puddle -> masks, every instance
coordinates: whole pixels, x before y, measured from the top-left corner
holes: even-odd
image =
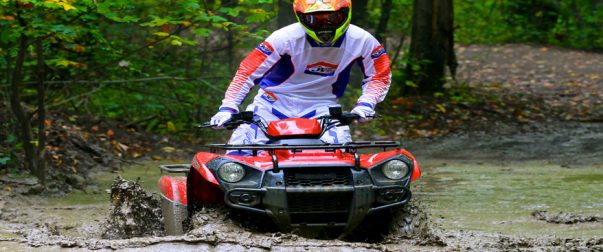
[[[551,236],[573,238],[585,238],[603,235],[603,223],[585,223],[577,225],[553,224],[538,220],[531,215],[536,210],[545,210],[549,212],[563,212],[582,215],[600,215],[603,211],[603,167],[597,166],[569,169],[554,165],[535,162],[525,162],[503,165],[455,163],[433,161],[422,166],[424,173],[415,190],[427,204],[435,222],[440,224],[444,230],[453,230],[476,231],[509,235],[536,236]]]
[[[580,239],[577,244],[587,244],[593,237],[601,237],[603,226],[602,222],[582,222],[575,224],[563,224],[547,222],[534,217],[536,210],[554,214],[560,212],[581,216],[595,216],[603,213],[603,189],[600,185],[603,177],[603,166],[598,165],[567,169],[557,165],[533,161],[512,163],[477,164],[466,161],[435,160],[422,163],[423,177],[412,186],[415,197],[421,201],[421,208],[430,213],[428,222],[434,224],[431,228],[443,238],[448,247],[418,246],[405,240],[394,237],[382,243],[350,242],[335,240],[310,240],[290,234],[254,232],[231,224],[233,230],[222,233],[218,229],[172,237],[151,237],[117,240],[101,240],[103,224],[110,210],[109,195],[106,191],[118,175],[128,180],[139,181],[148,192],[157,192],[156,181],[161,175],[156,162],[130,167],[121,173],[105,174],[100,176],[98,193],[75,192],[65,197],[48,199],[23,196],[7,201],[0,216],[0,247],[18,251],[28,251],[34,246],[41,246],[41,251],[58,248],[101,249],[105,248],[120,249],[189,249],[196,246],[220,250],[244,246],[257,249],[316,249],[320,250],[361,248],[367,250],[433,250],[452,249],[456,247],[477,249],[512,248],[527,242],[531,246],[559,248],[551,239]],[[249,235],[244,242],[238,240],[241,235]],[[603,243],[602,239],[596,238],[593,244]],[[31,235],[31,230],[39,230],[38,234]],[[234,234],[235,238],[226,240]],[[600,245],[583,245],[592,247]]]

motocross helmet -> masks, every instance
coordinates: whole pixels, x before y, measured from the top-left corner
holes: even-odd
[[[351,18],[351,0],[294,0],[293,6],[298,22],[301,23],[307,34],[313,39],[320,44],[332,44],[343,35],[349,26]]]

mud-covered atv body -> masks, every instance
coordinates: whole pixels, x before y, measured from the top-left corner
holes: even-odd
[[[266,126],[259,120],[253,120],[253,114],[238,115],[227,127],[233,128],[243,123],[255,123],[271,139],[271,143],[263,145],[208,145],[210,152],[197,152],[190,165],[166,165],[161,168],[169,172],[187,172],[187,177],[162,176],[159,181],[165,225],[168,234],[183,234],[183,221],[201,206],[226,203],[229,207],[264,214],[270,217],[281,230],[288,231],[297,227],[341,227],[344,235],[352,231],[370,213],[406,204],[411,197],[410,182],[420,177],[421,171],[415,158],[396,143],[387,141],[369,142],[353,142],[342,144],[328,144],[321,141],[320,137],[330,127],[350,124],[356,116],[333,108],[331,115],[317,119],[292,118],[271,122]],[[220,154],[224,150],[253,152],[251,156]],[[383,151],[374,153],[366,153],[360,150],[377,148]]]

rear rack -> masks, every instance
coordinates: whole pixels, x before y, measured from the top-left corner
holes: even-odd
[[[338,149],[343,149],[349,153],[355,153],[358,149],[377,148],[383,148],[385,150],[389,148],[400,148],[400,143],[393,141],[360,141],[358,142],[350,142],[342,144],[307,145],[272,144],[247,144],[240,145],[218,144],[209,144],[204,146],[209,148],[211,153],[215,153],[219,150],[239,150],[237,151],[248,150],[253,151],[253,155],[257,155],[257,151],[264,150],[264,151],[281,150],[292,150],[295,152],[298,150],[319,150],[334,151]]]

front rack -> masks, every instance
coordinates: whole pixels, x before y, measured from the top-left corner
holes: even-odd
[[[350,142],[342,144],[330,144],[326,143],[322,145],[300,145],[278,144],[263,144],[239,145],[215,144],[203,145],[206,147],[210,148],[210,152],[215,153],[219,150],[233,150],[244,151],[242,150],[252,151],[254,157],[257,155],[258,151],[268,151],[272,158],[273,167],[273,171],[277,173],[279,172],[279,162],[275,150],[291,150],[294,152],[298,152],[302,150],[322,149],[322,150],[335,152],[338,149],[344,149],[345,152],[354,154],[354,158],[355,162],[354,169],[360,171],[360,159],[357,149],[378,148],[383,148],[384,151],[390,148],[400,149],[400,143],[392,141],[360,141],[358,142]]]
[[[215,153],[219,150],[237,150],[241,151],[244,150],[253,151],[254,155],[257,155],[257,151],[264,150],[264,151],[283,150],[292,150],[295,152],[302,150],[322,149],[328,151],[334,151],[338,149],[343,149],[347,152],[354,153],[359,149],[376,148],[383,148],[385,152],[389,148],[400,148],[400,144],[398,142],[390,141],[360,141],[358,142],[350,142],[342,144],[328,144],[326,143],[322,145],[301,145],[279,144],[252,144],[244,145],[215,144],[203,145],[211,150],[209,152]]]

